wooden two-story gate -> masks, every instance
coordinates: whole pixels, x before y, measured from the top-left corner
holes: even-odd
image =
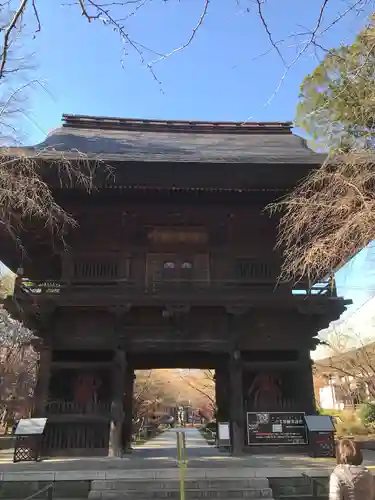
[[[49,245],[49,236],[42,227],[22,234],[27,256],[22,256],[10,241],[4,241],[2,260],[13,269],[21,269],[10,311],[22,315],[39,337],[40,366],[33,414],[49,416],[44,445],[46,454],[52,455],[115,454],[129,447],[131,436],[134,369],[143,368],[191,367],[216,369],[218,419],[231,421],[233,453],[240,453],[247,447],[246,411],[315,411],[310,352],[316,346],[316,334],[344,311],[346,302],[338,297],[332,284],[311,286],[302,282],[296,286],[278,280],[281,261],[275,246],[277,221],[263,212],[266,205],[292,188],[310,169],[319,167],[324,157],[309,150],[302,139],[292,134],[289,123],[224,123],[176,122],[64,116],[63,126],[49,135],[43,144],[10,154],[34,156],[59,203],[77,219],[78,226],[64,234],[65,246],[58,240]],[[94,189],[88,193],[66,179],[58,163],[82,161],[82,157],[95,170]]]

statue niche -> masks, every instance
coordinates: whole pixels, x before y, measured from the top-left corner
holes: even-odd
[[[244,377],[245,403],[248,411],[264,412],[283,411],[293,411],[297,410],[296,405],[297,388],[295,374],[291,371],[284,370],[279,372],[273,371],[245,372]]]
[[[98,392],[102,384],[101,378],[95,374],[87,372],[88,373],[78,374],[75,381],[74,394],[74,400],[78,405],[85,412],[91,412],[97,406],[98,402]]]
[[[278,374],[259,372],[254,377],[247,391],[247,397],[252,403],[252,405],[256,411],[271,411],[280,407],[280,402],[282,398],[282,392],[280,380]]]
[[[82,369],[61,369],[55,371],[52,375],[50,383],[49,400],[49,408],[52,413],[93,414],[106,410],[110,403],[107,387],[110,382],[110,375],[107,370],[98,370],[94,372]]]

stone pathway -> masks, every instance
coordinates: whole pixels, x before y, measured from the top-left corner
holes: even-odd
[[[286,474],[297,476],[306,471],[312,471],[316,474],[329,474],[335,465],[334,459],[313,459],[305,455],[282,454],[272,455],[265,454],[257,455],[248,454],[241,457],[232,457],[227,453],[221,452],[213,446],[208,445],[199,432],[193,428],[179,428],[166,431],[143,445],[135,446],[133,452],[121,458],[96,457],[90,458],[51,459],[36,463],[31,462],[12,464],[12,450],[0,450],[0,479],[3,474],[15,474],[14,480],[19,480],[21,472],[58,475],[60,479],[73,473],[81,479],[96,478],[104,474],[113,474],[113,478],[123,474],[160,474],[162,470],[173,475],[177,472],[176,431],[182,431],[186,433],[188,468],[192,473],[199,476],[199,469],[203,475],[207,471],[221,475],[226,473],[230,475],[243,474],[261,474],[271,476],[280,477]],[[365,463],[375,473],[375,452],[364,450]]]
[[[142,458],[146,459],[165,460],[165,459],[175,461],[177,457],[177,432],[184,432],[186,437],[187,456],[189,460],[217,456],[219,453],[215,447],[208,445],[205,439],[203,438],[198,430],[194,428],[176,428],[168,430],[142,445],[134,447],[134,452],[133,454],[135,459]]]

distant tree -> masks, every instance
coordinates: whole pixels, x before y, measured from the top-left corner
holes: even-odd
[[[163,413],[164,410],[175,408],[182,404],[188,404],[195,409],[205,409],[209,412],[213,410],[215,402],[214,395],[215,388],[213,379],[214,373],[209,370],[205,371],[197,370],[192,371],[184,370],[141,370],[137,372],[134,396],[134,416],[136,420],[156,413]]]
[[[357,37],[353,44],[343,46],[328,51],[324,59],[314,71],[304,79],[301,88],[300,101],[297,107],[296,118],[296,125],[303,128],[316,142],[319,147],[335,151],[339,148],[343,151],[354,149],[360,149],[373,148],[373,134],[375,126],[375,91],[374,87],[375,73],[375,16]]]
[[[163,404],[170,395],[168,393],[168,387],[157,372],[152,370],[142,370],[137,372],[134,395],[133,411],[133,415],[136,420],[150,415],[158,407]]]
[[[323,375],[332,377],[336,386],[340,388],[346,399],[353,402],[360,401],[367,399],[375,400],[375,343],[356,335],[355,331],[350,329],[332,329],[329,333],[327,340],[327,347],[324,358],[316,361],[315,366],[316,376],[322,376]]]
[[[8,273],[3,274],[3,276],[0,275],[0,302],[3,298],[4,299],[13,294],[15,279],[15,275],[10,272]]]
[[[24,415],[28,413],[32,406],[31,400],[36,382],[37,360],[37,354],[32,346],[33,334],[19,322],[11,318],[7,312],[0,305],[0,412],[2,420],[9,423],[17,414]],[[9,283],[11,284],[13,277],[8,275],[3,278],[0,282],[0,292],[3,297],[9,293]]]
[[[216,411],[215,386],[215,374],[214,370],[191,371],[181,374],[181,378],[187,386],[197,393],[191,396],[193,406],[200,408],[207,413],[207,412],[212,413]]]

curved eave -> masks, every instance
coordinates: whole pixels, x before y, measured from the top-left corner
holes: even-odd
[[[132,162],[145,162],[160,163],[171,162],[175,164],[187,164],[191,163],[213,164],[217,163],[238,164],[261,164],[284,165],[296,164],[297,165],[308,165],[319,167],[326,160],[326,155],[316,153],[309,155],[298,154],[294,155],[290,154],[278,154],[272,155],[254,154],[250,154],[245,157],[233,155],[222,157],[220,155],[209,157],[196,157],[193,161],[190,157],[182,155],[171,159],[163,153],[146,153],[135,155],[123,153],[119,154],[115,153],[90,153],[74,151],[38,150],[34,148],[11,148],[6,150],[2,150],[1,154],[14,159],[25,157],[36,161],[40,160],[53,162],[72,161],[82,162],[86,161],[102,163],[111,162],[121,163]]]

